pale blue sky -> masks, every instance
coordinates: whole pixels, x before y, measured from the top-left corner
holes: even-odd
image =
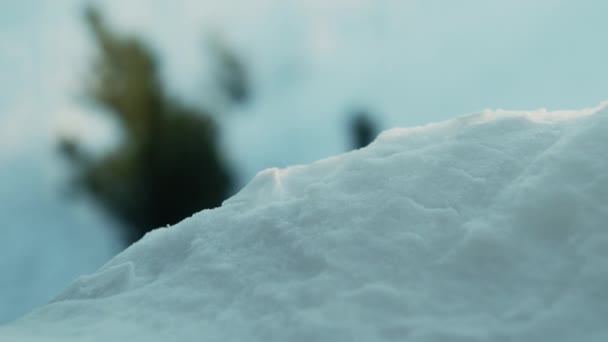
[[[258,116],[233,125],[245,125],[227,134],[235,148],[251,146],[245,133],[257,134],[254,121],[263,122],[264,130],[275,121],[278,137],[293,136],[285,125],[292,123],[301,129],[317,127],[321,121],[328,129],[316,132],[325,137],[322,146],[312,146],[303,161],[339,152],[342,147],[341,116],[349,105],[367,105],[381,117],[387,127],[426,123],[488,108],[522,109],[549,108],[574,108],[592,106],[605,99],[608,85],[605,69],[608,52],[604,39],[608,25],[602,14],[608,10],[608,3],[601,1],[520,0],[508,1],[363,1],[248,1],[174,1],[98,1],[112,22],[121,29],[138,33],[146,38],[161,55],[167,81],[175,92],[199,101],[204,70],[202,43],[207,31],[219,32],[243,55],[248,56],[258,96],[255,105],[244,110]],[[85,69],[89,50],[86,32],[78,16],[82,0],[27,0],[2,3],[0,14],[0,73],[6,81],[0,87],[0,115],[33,115],[41,126],[40,133],[56,125],[56,117],[63,111],[73,111],[79,93],[78,81]],[[276,161],[299,162],[298,157],[276,153]],[[263,145],[255,144],[255,148],[272,149],[272,140]],[[307,137],[302,136],[293,148],[300,149]],[[248,175],[258,168],[271,165],[250,165]]]

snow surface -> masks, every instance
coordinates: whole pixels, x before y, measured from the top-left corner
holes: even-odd
[[[81,277],[49,304],[0,329],[0,340],[23,341],[540,341],[607,341],[608,303],[608,161],[608,104],[590,110],[553,112],[485,112],[427,126],[386,131],[369,147],[307,165],[266,170],[258,174],[241,192],[225,202],[221,208],[203,211],[171,228],[154,230],[92,275]]]

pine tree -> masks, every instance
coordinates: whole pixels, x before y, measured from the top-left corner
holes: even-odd
[[[364,147],[370,144],[374,140],[378,133],[378,129],[377,129],[376,124],[372,119],[369,113],[365,110],[360,109],[356,111],[351,115],[349,126],[350,124],[351,144],[352,148],[356,149]]]
[[[100,106],[118,122],[124,134],[117,148],[98,158],[82,150],[79,144],[66,138],[61,143],[62,151],[73,163],[79,185],[91,194],[110,213],[122,221],[129,230],[125,235],[126,242],[130,243],[137,240],[147,232],[155,228],[175,223],[202,209],[219,206],[227,196],[232,184],[231,172],[223,161],[218,144],[218,128],[210,113],[184,104],[168,96],[160,80],[157,62],[150,50],[141,40],[116,34],[109,29],[98,11],[92,7],[85,11],[87,23],[92,33],[99,52],[94,64],[92,74],[86,85],[86,96]]]

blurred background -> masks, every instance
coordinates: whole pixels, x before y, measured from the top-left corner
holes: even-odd
[[[608,97],[606,21],[607,1],[527,0],[492,1],[386,0],[118,0],[96,1],[70,0],[25,0],[0,2],[0,323],[9,321],[48,301],[77,276],[92,272],[152,228],[173,224],[199,210],[218,206],[263,168],[305,163],[367,145],[382,129],[428,123],[490,108],[521,109],[570,109],[594,106]]]

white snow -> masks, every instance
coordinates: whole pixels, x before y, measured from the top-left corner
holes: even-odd
[[[97,273],[80,278],[49,304],[0,329],[0,341],[492,341],[607,341],[608,303],[608,105],[589,110],[562,112],[485,112],[427,126],[386,131],[369,147],[311,164],[260,172],[244,189],[217,209],[204,211],[168,229],[156,229],[100,269]]]

